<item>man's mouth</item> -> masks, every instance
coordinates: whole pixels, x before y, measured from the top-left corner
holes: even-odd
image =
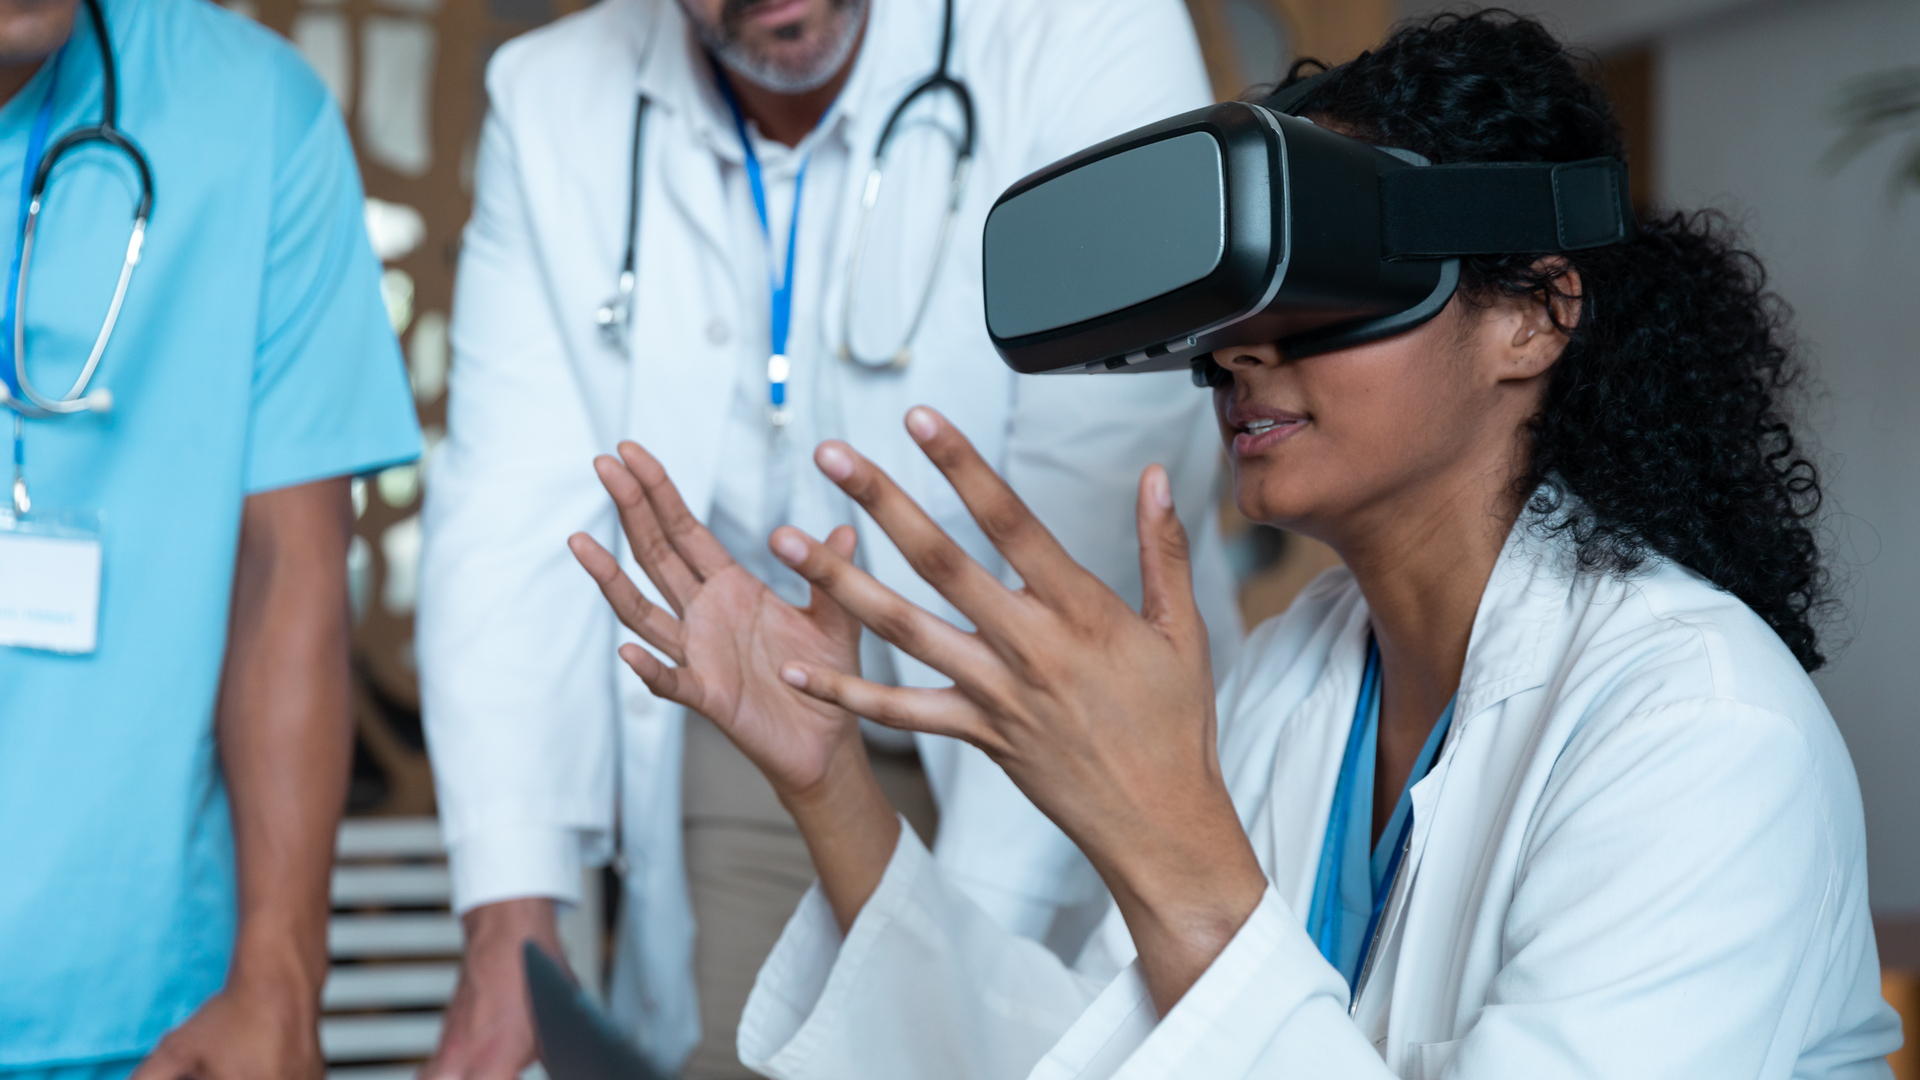
[[[807,8],[806,0],[732,0],[724,6],[722,24],[736,29],[750,21],[758,24],[775,26],[783,30],[787,25],[796,24],[805,13]]]

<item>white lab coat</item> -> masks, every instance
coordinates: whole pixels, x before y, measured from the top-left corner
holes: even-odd
[[[491,105],[478,153],[475,212],[465,235],[454,310],[449,429],[430,466],[417,642],[424,708],[458,909],[523,895],[576,899],[583,867],[611,856],[617,834],[627,887],[614,1004],[658,1063],[676,1065],[698,1036],[679,814],[683,710],[658,703],[614,655],[623,632],[563,541],[583,529],[630,562],[590,459],[633,437],[661,459],[696,514],[710,507],[736,365],[726,329],[760,326],[766,294],[741,295],[728,260],[732,222],[717,155],[738,147],[674,0],[607,0],[500,48],[488,70]],[[976,158],[940,289],[904,371],[822,362],[820,395],[838,408],[815,427],[853,441],[997,573],[1006,568],[900,425],[911,404],[932,403],[959,425],[1081,559],[1124,593],[1139,593],[1131,509],[1139,471],[1153,460],[1167,464],[1199,544],[1202,581],[1218,654],[1231,654],[1240,634],[1212,511],[1219,450],[1207,398],[1181,375],[1018,379],[993,354],[981,314],[980,233],[987,207],[1010,182],[1085,145],[1210,100],[1195,40],[1179,0],[1130,0],[1123,13],[1103,0],[960,0],[952,70],[971,85],[978,121]],[[1062,932],[1055,913],[1099,898],[1098,881],[1077,851],[981,753],[951,740],[920,738],[918,746],[943,814],[936,856],[1001,924],[1033,937]],[[906,90],[932,70],[939,46],[941,0],[875,0],[861,54],[840,103],[857,156],[845,171],[841,236],[802,232],[795,334],[809,318],[836,331],[855,202],[882,122]],[[613,291],[623,250],[636,89],[650,97],[639,221],[639,283],[629,356],[602,343],[593,315]],[[875,576],[924,606],[951,614],[868,519],[857,517],[861,547]],[[818,536],[848,504],[808,468],[793,492],[791,521]],[[947,183],[946,172],[900,154],[887,183]],[[908,684],[941,684],[937,674],[895,654],[896,677]],[[862,303],[905,305],[881,283]]]
[[[1135,968],[1125,923],[1112,911],[1073,971],[1045,951],[1000,932],[947,883],[908,834],[843,944],[818,887],[806,898],[762,971],[739,1030],[743,1061],[783,1080],[1268,1078],[1588,1077],[1609,1080],[1889,1076],[1884,1056],[1900,1044],[1898,1020],[1882,999],[1869,911],[1861,804],[1847,751],[1815,688],[1777,637],[1747,608],[1687,570],[1662,561],[1630,580],[1569,571],[1566,546],[1519,528],[1509,543],[1477,612],[1452,727],[1432,771],[1414,787],[1412,842],[1384,915],[1381,945],[1350,1017],[1348,987],[1304,933],[1321,845],[1364,665],[1368,607],[1345,569],[1329,570],[1287,613],[1258,629],[1220,695],[1221,753],[1228,785],[1271,887],[1228,946],[1164,1019],[1158,1019]]]

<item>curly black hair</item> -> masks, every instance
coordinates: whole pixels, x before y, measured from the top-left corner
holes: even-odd
[[[1569,253],[1558,263],[1532,255],[1463,258],[1462,298],[1564,295],[1566,269],[1579,273],[1581,310],[1531,426],[1531,465],[1520,484],[1571,493],[1576,498],[1535,500],[1546,528],[1572,536],[1581,568],[1630,573],[1655,552],[1691,569],[1742,600],[1771,626],[1809,672],[1823,665],[1817,622],[1831,599],[1813,524],[1822,496],[1818,473],[1791,429],[1794,393],[1803,373],[1787,328],[1787,310],[1766,288],[1765,270],[1721,214],[1667,213],[1642,223],[1629,243]],[[1582,60],[1536,21],[1497,9],[1441,16],[1400,27],[1380,47],[1326,73],[1292,110],[1380,145],[1412,150],[1436,162],[1565,161],[1624,156],[1619,128],[1604,92],[1582,75]],[[1281,88],[1299,83],[1317,61],[1296,62]]]

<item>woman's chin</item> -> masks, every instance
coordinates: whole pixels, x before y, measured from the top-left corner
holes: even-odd
[[[1241,514],[1250,521],[1310,535],[1314,532],[1311,523],[1315,518],[1316,501],[1306,492],[1269,476],[1264,483],[1250,483],[1245,471],[1235,477],[1235,504]]]

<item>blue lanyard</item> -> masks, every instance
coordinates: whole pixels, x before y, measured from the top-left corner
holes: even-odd
[[[26,152],[22,165],[21,191],[17,217],[16,234],[7,281],[4,314],[0,319],[0,381],[4,382],[12,400],[19,401],[22,391],[15,371],[14,332],[25,229],[34,180],[50,134],[61,62],[65,52],[64,45],[52,58],[47,87],[30,129]],[[16,513],[25,513],[29,506],[24,478],[24,417],[16,405],[12,419],[13,463],[12,507]]]
[[[745,165],[756,210],[769,251],[769,272],[771,303],[770,334],[770,353],[767,365],[769,392],[769,417],[776,427],[784,426],[790,416],[787,400],[787,385],[791,370],[787,349],[791,317],[795,259],[803,186],[810,155],[803,159],[795,179],[794,199],[786,248],[784,272],[776,279],[772,269],[772,241],[762,168],[748,134],[745,118],[724,72],[715,64],[716,82],[731,112],[743,149]]]
[[[4,380],[11,394],[16,397],[21,393],[14,370],[13,333],[25,227],[34,179],[49,136],[55,103],[55,94],[64,47],[52,57],[47,88],[30,129],[25,157],[23,161],[15,240],[7,283],[3,321],[0,325],[0,379]],[[16,438],[16,462],[20,453]]]

